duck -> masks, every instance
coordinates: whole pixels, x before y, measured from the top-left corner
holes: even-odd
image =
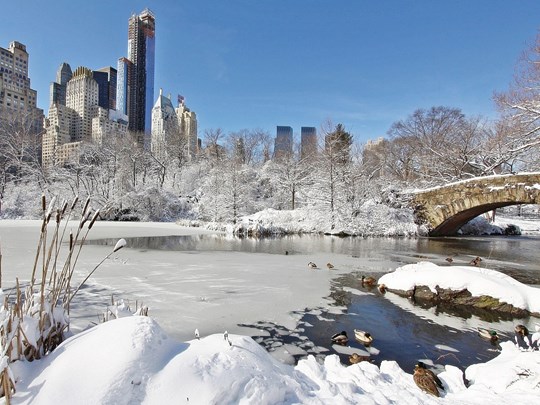
[[[482,260],[478,255],[477,257],[470,261],[469,265],[478,266]]]
[[[376,284],[377,282],[378,281],[374,278],[370,276],[366,277],[363,274],[361,277],[361,281],[362,285],[372,286]]]
[[[521,350],[529,350],[533,349],[531,338],[529,335],[529,331],[527,327],[521,324],[519,324],[514,327],[515,335],[514,339],[517,347]]]
[[[438,390],[438,386],[435,379],[434,379],[432,374],[435,374],[417,364],[414,370],[413,379],[416,385],[422,390],[436,397],[440,397],[440,394]],[[435,376],[437,379],[439,378]]]
[[[335,266],[331,263],[327,263],[327,267],[329,270],[334,269]]]
[[[312,269],[316,269],[317,267],[318,266],[314,263],[310,261],[308,264],[308,267]]]
[[[353,353],[353,354],[349,356],[349,360],[350,364],[355,364],[359,363],[363,361],[369,361],[369,357],[367,356],[361,356],[357,353]]]
[[[478,332],[479,336],[485,339],[487,339],[493,342],[497,341],[499,338],[499,337],[496,331],[491,329],[486,329],[478,328]]]
[[[527,336],[529,333],[528,328],[525,326],[521,324],[517,324],[514,329],[515,333],[523,336]]]
[[[358,329],[354,329],[355,339],[363,344],[367,346],[371,344],[373,341],[373,336],[368,332],[363,331]]]
[[[348,341],[348,337],[346,331],[342,331],[340,332],[335,334],[331,337],[331,341],[334,343],[342,345],[345,345]]]
[[[425,363],[424,363],[421,361],[420,360],[417,364],[418,367],[423,368],[430,377],[433,378],[433,379],[439,389],[444,390],[444,386],[443,386],[442,382],[434,372],[426,367]]]
[[[453,261],[454,260],[450,257],[448,257],[445,259],[448,263],[452,263]]]
[[[378,289],[381,294],[385,294],[387,290],[387,288],[385,284],[379,284],[377,288],[378,288]]]

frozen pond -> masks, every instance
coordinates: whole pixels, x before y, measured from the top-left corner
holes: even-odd
[[[456,264],[465,264],[478,255],[484,259],[482,266],[506,272],[524,283],[538,285],[540,272],[538,246],[540,239],[532,237],[409,239],[383,238],[379,239],[341,238],[325,236],[300,236],[260,240],[231,238],[214,232],[181,228],[173,224],[127,223],[96,223],[77,265],[77,274],[81,279],[109,252],[120,237],[124,237],[129,244],[104,263],[74,301],[74,308],[71,315],[75,332],[96,321],[111,300],[111,295],[129,301],[132,307],[141,302],[149,307],[149,312],[170,335],[182,340],[192,339],[195,328],[203,335],[228,331],[252,336],[282,361],[291,362],[307,354],[322,356],[335,352],[329,336],[346,329],[351,336],[354,328],[369,330],[376,338],[370,353],[374,362],[389,359],[397,360],[406,371],[420,358],[439,364],[453,364],[461,368],[474,362],[483,361],[496,355],[495,348],[475,335],[476,327],[492,327],[503,333],[512,331],[514,321],[468,314],[459,314],[450,310],[423,309],[391,294],[382,295],[376,290],[364,289],[357,280],[363,274],[377,277],[404,264],[425,260],[444,265],[446,257],[451,256]],[[29,278],[39,232],[39,221],[0,221],[3,261],[2,288],[13,287],[16,277],[23,281]],[[319,264],[317,271],[307,268],[309,260]],[[359,351],[364,349],[352,339],[350,345]],[[326,268],[327,261],[336,266],[332,271]],[[342,352],[342,360],[346,363],[348,355]]]

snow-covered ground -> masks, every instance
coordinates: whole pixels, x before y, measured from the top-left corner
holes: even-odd
[[[479,404],[488,402],[507,403],[518,400],[533,403],[540,397],[540,352],[520,352],[510,343],[502,343],[503,352],[490,362],[469,367],[464,374],[473,384],[465,388],[462,372],[450,365],[439,375],[447,387],[440,400],[417,389],[410,375],[392,361],[383,361],[380,367],[365,362],[347,367],[341,364],[337,355],[327,356],[322,364],[312,357],[300,361],[297,366],[282,364],[249,337],[250,331],[237,327],[238,322],[251,323],[260,320],[263,313],[276,323],[294,328],[296,319],[290,313],[300,307],[327,308],[329,303],[325,298],[332,278],[358,268],[358,258],[340,256],[338,270],[311,271],[305,264],[311,260],[320,263],[335,260],[326,253],[278,255],[215,251],[210,253],[153,251],[133,248],[120,250],[98,270],[80,298],[89,308],[77,307],[73,314],[76,334],[44,359],[30,363],[19,362],[12,365],[17,382],[17,391],[13,403],[52,404],[62,403],[85,404],[243,403],[248,404],[313,403],[317,404],[338,403],[408,404],[441,403]],[[16,276],[24,280],[33,261],[40,221],[0,221],[3,262],[3,288],[12,285]],[[91,232],[92,238],[112,238],[154,235],[213,235],[207,230],[181,228],[173,224],[138,223],[97,223]],[[109,300],[109,293],[156,303],[157,308],[150,308],[151,317],[126,317],[81,331]],[[93,266],[111,250],[110,246],[87,245],[79,261],[77,276],[83,278]],[[511,283],[503,289],[507,295],[514,289],[519,290],[524,301],[536,308],[538,295],[534,289]],[[489,287],[488,279],[507,279],[485,269],[475,275],[476,283],[495,295],[501,287]],[[433,264],[415,265],[422,270],[418,283],[429,281]],[[398,271],[398,280],[411,280],[405,271]],[[193,340],[195,327],[200,330],[201,340]],[[224,337],[225,330],[229,331],[230,345]],[[454,276],[441,274],[441,282]],[[182,331],[171,337],[170,330]],[[229,269],[224,273],[218,266]],[[267,277],[270,270],[275,277]]]
[[[485,364],[472,365],[463,373],[455,367],[449,365],[438,375],[445,388],[438,399],[420,390],[415,384],[411,374],[404,372],[394,361],[383,361],[380,367],[364,362],[349,366],[342,365],[336,355],[327,356],[322,364],[311,356],[294,366],[285,365],[274,359],[249,337],[222,332],[183,342],[170,338],[154,320],[148,317],[129,316],[102,324],[78,334],[67,340],[46,358],[32,363],[19,362],[12,365],[17,384],[17,392],[13,399],[13,404],[183,404],[338,404],[355,403],[378,404],[429,404],[536,403],[540,397],[540,352],[520,351],[509,341],[503,342],[501,355]],[[427,284],[437,270],[428,262],[396,271],[386,282],[390,285],[404,285],[414,272],[418,282]],[[495,296],[500,292],[500,287],[490,283],[499,277],[493,272],[475,272],[471,285],[484,279],[484,291]],[[518,289],[532,307],[540,304],[536,301],[537,293],[510,282],[505,289]],[[442,284],[453,275],[446,273],[440,275]],[[466,387],[464,377],[470,382]]]

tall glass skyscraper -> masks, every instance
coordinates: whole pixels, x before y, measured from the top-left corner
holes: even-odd
[[[128,113],[129,75],[131,62],[127,58],[123,57],[118,60],[117,69],[117,77],[116,106],[116,110],[127,117]]]
[[[301,159],[316,156],[318,147],[317,142],[317,132],[315,127],[301,127]]]
[[[117,70],[111,67],[105,67],[98,70],[93,71],[93,76],[94,80],[98,83],[99,91],[99,96],[98,105],[105,109],[109,110],[116,110],[116,102],[117,80]]]
[[[129,130],[140,134],[138,140],[146,148],[150,149],[151,115],[154,98],[155,35],[155,16],[150,10],[146,9],[141,14],[130,16],[128,23],[128,57],[119,59],[118,70],[117,95],[118,104],[117,108],[128,115],[129,121]]]
[[[274,150],[274,158],[278,159],[292,156],[293,150],[293,129],[289,126],[276,126],[276,134]]]

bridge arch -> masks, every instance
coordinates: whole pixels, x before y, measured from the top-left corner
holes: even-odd
[[[411,201],[415,214],[416,223],[427,226],[429,236],[444,236],[455,235],[459,228],[475,217],[491,210],[511,205],[526,204],[540,204],[540,173],[521,173],[517,174],[478,177],[454,183],[443,186],[415,192]]]

